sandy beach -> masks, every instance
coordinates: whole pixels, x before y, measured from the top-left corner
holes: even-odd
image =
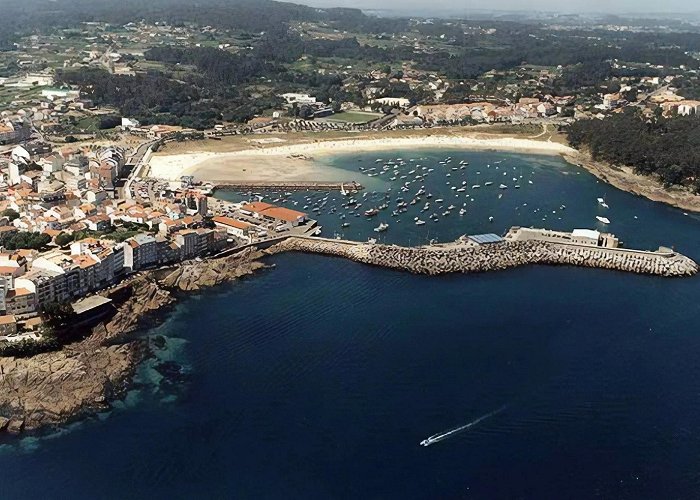
[[[329,181],[346,180],[347,172],[324,165],[324,157],[340,153],[429,148],[475,150],[495,150],[556,155],[571,154],[576,151],[561,143],[514,137],[481,134],[467,135],[441,135],[402,137],[364,138],[320,141],[227,152],[211,152],[201,151],[154,155],[150,162],[150,176],[170,180],[177,180],[183,175],[192,175],[203,181]]]

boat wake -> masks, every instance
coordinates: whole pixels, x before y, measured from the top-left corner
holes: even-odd
[[[507,405],[505,405],[476,419],[466,424],[441,433],[435,434],[420,442],[420,445],[426,447],[449,438],[474,426],[486,419],[496,415],[507,409]]]

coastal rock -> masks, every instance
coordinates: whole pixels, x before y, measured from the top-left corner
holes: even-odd
[[[8,432],[12,434],[16,434],[21,433],[23,429],[25,424],[24,420],[20,419],[10,419],[8,424],[7,427],[7,432]]]
[[[256,261],[265,254],[253,249],[246,249],[239,253],[219,259],[196,261],[191,261],[176,267],[159,279],[161,285],[169,289],[184,291],[193,291],[213,286],[249,275],[261,268],[266,267],[263,263]]]
[[[93,328],[90,335],[82,341],[68,345],[59,351],[39,354],[29,358],[0,357],[0,431],[19,433],[62,424],[107,407],[109,402],[120,396],[132,378],[135,368],[150,352],[146,341],[129,341],[128,334],[143,326],[145,320],[154,319],[153,312],[161,310],[175,301],[168,288],[187,291],[217,284],[247,275],[264,266],[255,260],[264,254],[253,249],[247,249],[236,254],[219,259],[194,261],[163,271],[149,271],[136,275],[105,293],[111,299],[116,309],[111,317]]]
[[[134,365],[145,355],[140,342],[94,349],[94,344],[89,340],[69,346],[58,352],[40,354],[29,358],[0,358],[0,415],[9,421],[7,432],[19,432],[23,430],[32,430],[48,425],[55,425],[69,421],[86,411],[103,407],[104,401],[115,396],[125,380],[131,376]]]

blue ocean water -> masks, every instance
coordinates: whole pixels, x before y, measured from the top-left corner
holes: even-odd
[[[269,260],[277,266],[246,280],[209,290],[181,301],[163,325],[144,334],[168,340],[141,369],[136,389],[110,412],[52,436],[8,440],[0,449],[0,497],[5,498],[515,498],[696,498],[700,487],[700,380],[699,279],[666,279],[590,269],[536,266],[495,273],[436,277],[417,276],[322,256],[285,254]],[[372,220],[353,217],[344,237],[364,239],[377,236],[371,229],[385,219],[391,228],[378,236],[389,242],[446,241],[465,233],[502,232],[514,224],[563,228],[596,227],[595,214],[611,218],[610,228],[630,246],[650,248],[667,243],[700,261],[700,220],[692,215],[615,190],[577,168],[552,158],[495,153],[453,153],[453,163],[468,159],[467,181],[503,159],[499,170],[512,162],[502,199],[482,186],[462,219],[454,211],[437,222],[415,227],[412,211],[398,224],[388,208]],[[333,162],[370,186],[366,207],[384,200],[383,190],[392,187],[392,206],[401,184],[359,174],[358,165],[374,163],[375,154],[338,157]],[[421,182],[436,197],[454,195],[446,181],[458,176],[450,168]],[[469,423],[503,407],[501,411],[430,447],[418,446],[422,439]],[[445,152],[384,152],[383,158],[422,158],[433,167],[446,158]],[[328,214],[334,195],[329,195],[320,218],[326,234],[343,231],[338,213]],[[512,170],[534,183],[513,189]],[[596,197],[604,197],[611,209],[599,208]],[[289,197],[303,206],[305,194]],[[310,202],[323,204],[324,193]],[[421,186],[411,183],[411,196]]]

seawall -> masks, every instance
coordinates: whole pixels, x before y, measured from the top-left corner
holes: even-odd
[[[698,265],[692,260],[676,252],[667,253],[643,252],[551,243],[539,241],[510,241],[476,246],[457,242],[449,245],[414,247],[406,247],[305,237],[291,237],[265,250],[269,254],[293,251],[339,256],[358,262],[421,274],[434,275],[459,272],[465,273],[501,270],[530,264],[567,265],[608,269],[634,273],[670,277],[695,275],[698,271]]]

